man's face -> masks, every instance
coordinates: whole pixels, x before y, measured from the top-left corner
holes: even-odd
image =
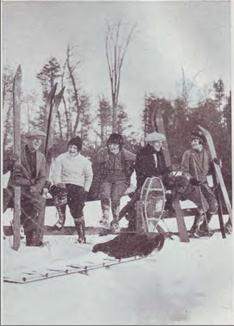
[[[78,149],[76,145],[72,144],[68,146],[68,151],[71,156],[76,156],[78,153]]]
[[[119,144],[112,143],[108,145],[109,149],[112,154],[118,154],[120,150],[120,148]]]
[[[202,143],[201,145],[199,138],[193,138],[191,141],[192,150],[193,149],[197,151],[201,151],[202,147]]]
[[[156,151],[160,151],[162,147],[163,144],[162,141],[153,141],[155,142],[151,142],[150,145],[153,146]]]
[[[35,151],[39,150],[40,147],[42,143],[42,138],[38,136],[33,136],[35,137],[28,138],[28,144],[29,148],[31,151]]]

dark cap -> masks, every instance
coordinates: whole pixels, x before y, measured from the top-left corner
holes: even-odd
[[[82,148],[82,141],[80,137],[78,136],[77,136],[73,138],[68,142],[68,146],[70,145],[74,145],[76,146],[78,151],[80,151]]]
[[[206,142],[206,140],[204,134],[203,135],[202,131],[198,130],[194,130],[191,134],[191,138],[194,139],[199,139],[200,143],[205,144]]]
[[[123,146],[123,142],[124,143],[122,135],[121,135],[117,133],[112,133],[107,141],[107,145],[112,144],[117,144],[121,146]]]

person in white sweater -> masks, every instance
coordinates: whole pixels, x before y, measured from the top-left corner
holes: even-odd
[[[85,222],[83,212],[84,205],[92,182],[93,174],[91,163],[87,158],[80,154],[82,146],[82,142],[81,137],[77,136],[71,139],[68,144],[68,151],[58,156],[55,161],[53,170],[52,175],[52,180],[54,185],[59,188],[65,188],[67,192],[67,203],[74,221],[78,235],[78,243],[85,243]]]

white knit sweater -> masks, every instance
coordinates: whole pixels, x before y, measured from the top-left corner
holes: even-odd
[[[56,158],[54,163],[51,177],[52,181],[55,185],[59,183],[68,183],[77,185],[83,187],[85,191],[89,191],[92,181],[93,175],[91,163],[89,160],[79,153],[77,156],[73,157],[67,152],[60,155]]]

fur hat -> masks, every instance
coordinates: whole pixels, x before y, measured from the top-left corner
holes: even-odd
[[[147,134],[145,140],[146,142],[150,142],[165,141],[166,139],[165,135],[161,133],[156,132],[152,132],[152,133]]]
[[[27,138],[42,137],[46,137],[46,136],[45,132],[44,132],[40,130],[35,130],[31,131],[28,131],[30,132],[26,133],[25,137]]]
[[[121,135],[117,133],[112,133],[109,137],[109,139],[107,141],[107,145],[112,144],[117,144],[121,146],[123,146],[123,139],[122,135]]]
[[[202,131],[198,130],[194,130],[191,134],[191,139],[199,139],[199,140],[201,144],[205,144],[206,142],[205,136],[203,135]]]
[[[78,151],[80,151],[82,148],[82,141],[80,137],[78,136],[77,136],[73,138],[68,142],[68,146],[70,145],[74,145],[76,146]]]

